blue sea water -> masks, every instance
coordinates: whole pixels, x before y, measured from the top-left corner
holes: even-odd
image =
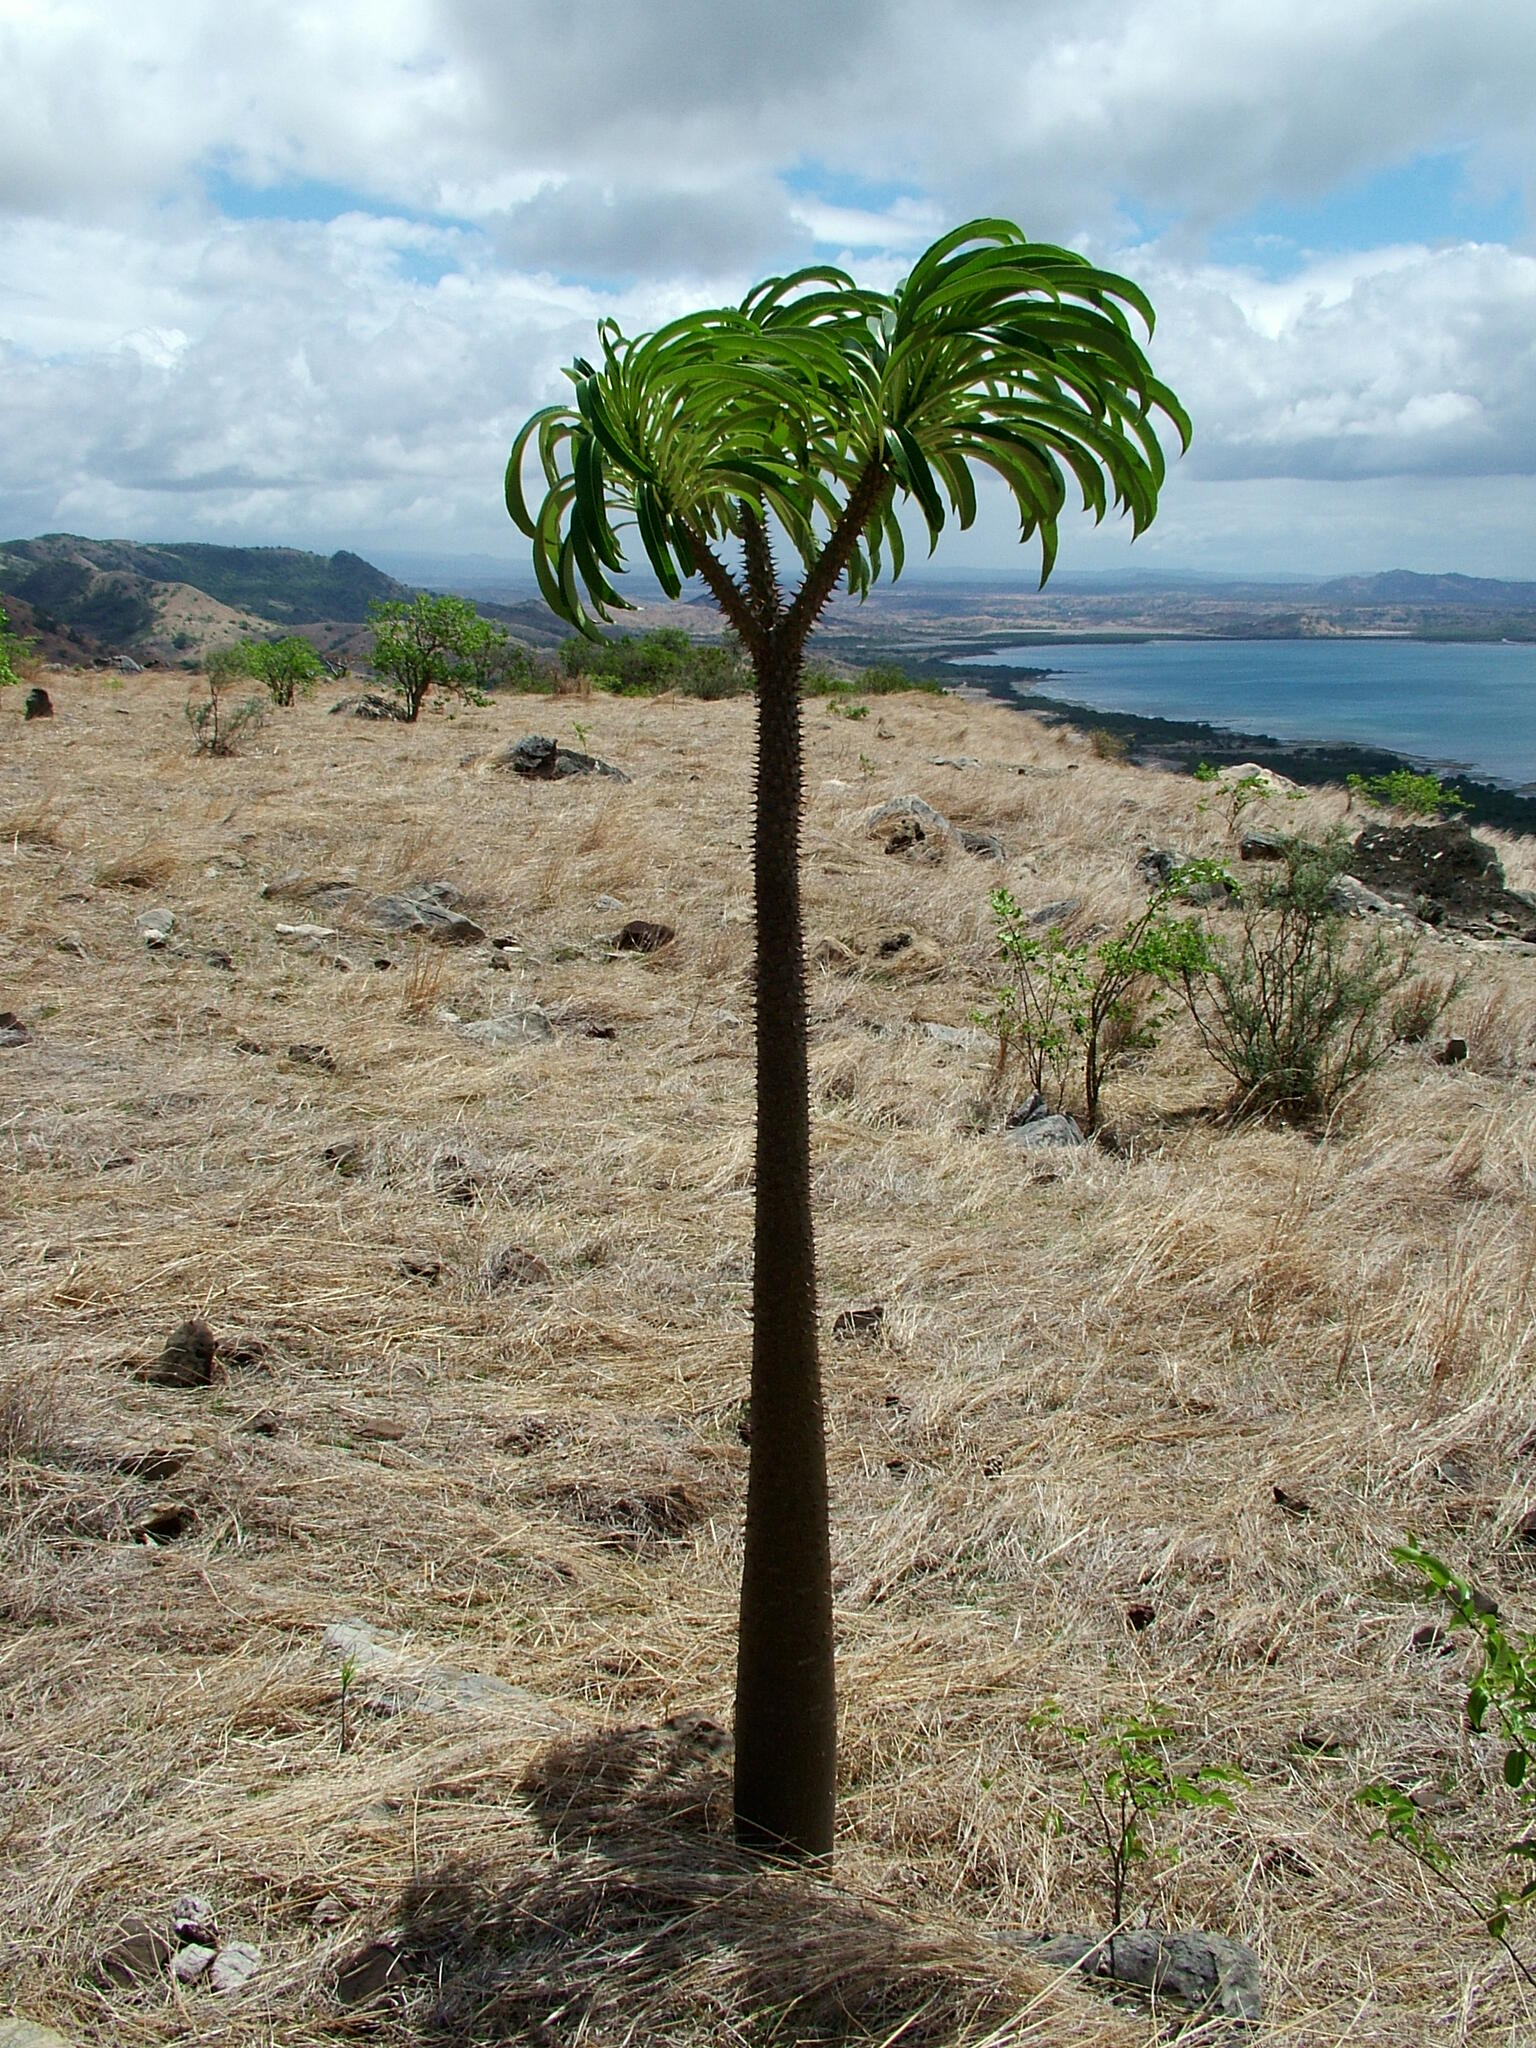
[[[1429,643],[1390,639],[1319,639],[1290,641],[1166,641],[1019,645],[955,663],[956,667],[1007,666],[1046,668],[1052,672],[1037,686],[1041,695],[1095,709],[1214,724],[1287,742],[1343,743],[1387,749],[1444,773],[1462,771],[1518,789],[1536,785],[1536,644]]]

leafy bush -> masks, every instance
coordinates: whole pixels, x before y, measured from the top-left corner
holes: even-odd
[[[681,628],[664,628],[638,635],[620,635],[598,641],[575,637],[561,644],[561,661],[566,675],[588,677],[596,686],[615,694],[647,697],[669,691],[710,701],[751,692],[751,674],[733,638],[724,643],[696,642]]]
[[[1153,1860],[1158,1817],[1178,1807],[1231,1810],[1233,1802],[1227,1786],[1246,1782],[1238,1769],[1225,1765],[1202,1765],[1180,1769],[1171,1759],[1177,1731],[1160,1710],[1122,1715],[1095,1727],[1067,1722],[1058,1703],[1050,1702],[1030,1718],[1035,1729],[1054,1731],[1070,1745],[1080,1782],[1082,1804],[1090,1812],[1092,1845],[1104,1856],[1109,1928],[1113,1933],[1127,1924],[1132,1867]],[[1054,1808],[1047,1821],[1048,1832],[1062,1834],[1068,1825],[1066,1816]]]
[[[1345,782],[1352,796],[1358,796],[1367,802],[1415,817],[1429,818],[1468,808],[1468,800],[1444,784],[1434,774],[1398,769],[1376,777],[1348,776]]]
[[[998,952],[1011,976],[974,1017],[998,1037],[996,1080],[1000,1085],[1012,1057],[1022,1063],[1033,1088],[1060,1107],[1069,1070],[1080,1058],[1085,1129],[1096,1129],[1103,1084],[1117,1064],[1156,1045],[1168,1015],[1167,990],[1201,975],[1208,961],[1208,945],[1198,921],[1174,915],[1173,907],[1190,888],[1222,873],[1210,862],[1180,867],[1117,932],[1094,945],[1072,939],[1059,923],[1038,933],[1006,887],[993,891],[989,900],[996,927]]]
[[[1264,770],[1251,768],[1240,775],[1221,770],[1202,760],[1194,770],[1194,779],[1209,786],[1209,793],[1196,804],[1197,811],[1204,812],[1214,807],[1220,810],[1225,819],[1229,836],[1234,835],[1245,811],[1254,804],[1268,802],[1277,792],[1273,778]],[[1304,791],[1292,790],[1286,793],[1289,803],[1303,801]]]
[[[1437,1557],[1412,1541],[1392,1552],[1394,1560],[1416,1571],[1424,1582],[1442,1597],[1458,1623],[1472,1633],[1480,1656],[1469,1685],[1464,1708],[1471,1732],[1493,1736],[1502,1750],[1498,1772],[1503,1784],[1526,1806],[1536,1805],[1536,1640],[1510,1635],[1490,1603]],[[1359,1802],[1382,1817],[1371,1839],[1388,1839],[1407,1853],[1480,1919],[1489,1934],[1501,1943],[1526,1980],[1536,1984],[1536,1974],[1509,1940],[1513,1912],[1536,1898],[1536,1833],[1504,1844],[1503,1858],[1524,1861],[1518,1883],[1479,1870],[1441,1840],[1430,1817],[1401,1786],[1378,1782],[1356,1794]]]
[[[246,673],[237,666],[211,658],[205,670],[206,700],[199,701],[189,698],[184,711],[194,734],[194,752],[224,757],[236,752],[241,736],[260,727],[267,707],[263,699],[254,695],[238,705],[228,700],[229,687]],[[231,655],[235,650],[220,650]]]
[[[34,643],[16,634],[10,629],[9,620],[4,608],[0,606],[0,688],[18,685],[25,679],[24,673],[31,665]]]
[[[472,604],[459,597],[421,593],[409,602],[395,600],[371,604],[368,613],[374,629],[372,668],[398,699],[398,715],[407,722],[414,722],[429,691],[434,687],[474,703],[483,701],[486,692],[504,678],[512,659],[505,631],[479,616]]]
[[[271,703],[280,707],[291,706],[297,694],[306,694],[326,671],[325,664],[310,642],[294,635],[271,643],[246,640],[212,651],[204,661],[205,672],[226,683],[240,676],[265,683]]]
[[[1387,1000],[1409,979],[1415,954],[1411,940],[1395,945],[1381,932],[1357,942],[1337,901],[1336,886],[1347,865],[1351,848],[1341,832],[1319,845],[1292,838],[1274,872],[1242,891],[1240,940],[1209,937],[1207,957],[1182,974],[1186,1001],[1207,1051],[1236,1083],[1239,1112],[1273,1112],[1296,1122],[1331,1113],[1346,1092],[1380,1063],[1392,1045]]]
[[[929,694],[942,694],[943,684],[929,678],[916,678],[895,664],[878,664],[862,669],[853,677],[838,674],[819,661],[806,662],[801,679],[802,694],[807,697],[877,696],[916,691]]]

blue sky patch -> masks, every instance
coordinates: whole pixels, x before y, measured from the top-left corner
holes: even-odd
[[[1469,178],[1465,152],[1421,154],[1404,165],[1340,184],[1313,204],[1267,202],[1211,236],[1210,253],[1214,261],[1254,268],[1275,279],[1292,273],[1312,257],[1407,243],[1439,244],[1464,241],[1511,243],[1526,230],[1526,213],[1518,190],[1482,190]]]

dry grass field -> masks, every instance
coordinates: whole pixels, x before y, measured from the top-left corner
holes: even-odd
[[[1102,1925],[1105,1880],[1061,1745],[1031,1717],[1048,1698],[1088,1721],[1160,1704],[1179,1726],[1180,1760],[1242,1769],[1233,1811],[1175,1816],[1137,1880],[1139,1916],[1238,1936],[1262,1958],[1273,2044],[1530,2043],[1536,2006],[1499,1951],[1369,1828],[1352,1795],[1373,1776],[1443,1788],[1439,1819],[1452,1840],[1508,1838],[1493,1756],[1463,1728],[1464,1646],[1424,1646],[1433,1611],[1388,1554],[1409,1530],[1478,1579],[1516,1628],[1536,1623],[1532,1559],[1515,1526],[1536,1499],[1536,957],[1434,938],[1425,964],[1465,969],[1463,1067],[1403,1046],[1322,1134],[1221,1124],[1224,1083],[1183,1024],[1106,1094],[1114,1145],[1023,1156],[986,1125],[988,1047],[925,1030],[964,1025],[991,976],[988,889],[1119,915],[1146,843],[1219,853],[1223,830],[1189,781],[1115,764],[1003,707],[915,695],[877,701],[861,723],[808,706],[806,835],[816,1165],[843,1713],[840,1857],[831,1883],[738,1864],[722,1829],[741,1509],[751,1230],[750,703],[513,698],[408,728],[327,716],[326,698],[277,715],[230,760],[192,757],[178,679],[54,676],[51,723],[0,711],[0,999],[31,1035],[0,1053],[0,2004],[85,2043],[630,2042],[1151,2043],[1166,2023],[1026,1967],[995,1931]],[[99,1972],[133,1915],[160,1924],[188,1891],[263,1962],[239,1992]],[[871,805],[909,791],[1005,841],[1008,861],[888,857],[863,829]],[[369,926],[370,899],[415,881],[447,883],[497,946],[446,947]],[[528,731],[576,739],[634,779],[525,783],[484,757]],[[214,1385],[177,1389],[141,1377],[175,1324],[196,1313],[222,1342]],[[605,943],[631,917],[665,921],[676,941],[646,955]],[[833,1338],[838,1312],[879,1303],[876,1332]],[[467,1027],[520,1015],[534,1034],[487,1044]],[[326,1628],[350,1620],[398,1651],[356,1652]],[[1511,884],[1536,883],[1536,848],[1504,843]],[[1344,807],[1324,793],[1285,818],[1320,826]],[[176,922],[152,948],[137,921],[160,908]]]

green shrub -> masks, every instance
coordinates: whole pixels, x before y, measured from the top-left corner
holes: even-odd
[[[752,689],[751,674],[733,638],[722,643],[695,641],[680,628],[664,628],[637,635],[619,635],[596,641],[576,636],[563,643],[559,654],[567,677],[583,677],[615,695],[647,696],[671,692],[711,701],[747,693]]]
[[[31,665],[35,643],[12,632],[5,609],[0,606],[0,688],[18,685],[25,679],[23,671]]]
[[[1059,923],[1038,933],[1006,887],[993,891],[989,900],[996,927],[997,948],[1010,977],[973,1017],[998,1038],[995,1084],[1001,1085],[1011,1060],[1021,1063],[1032,1086],[1057,1108],[1063,1105],[1068,1073],[1081,1061],[1085,1129],[1097,1128],[1102,1087],[1115,1066],[1156,1045],[1168,1016],[1168,990],[1201,974],[1208,960],[1208,944],[1197,920],[1175,916],[1173,907],[1193,885],[1211,881],[1219,871],[1209,862],[1178,869],[1118,931],[1095,945],[1073,940]]]
[[[310,642],[298,636],[289,636],[273,642],[248,643],[249,672],[266,685],[272,703],[280,707],[292,706],[297,694],[307,694],[327,671],[325,663]]]
[[[195,753],[224,757],[236,752],[242,736],[259,728],[265,715],[266,702],[256,694],[236,705],[227,696],[232,684],[248,674],[231,661],[212,658],[205,667],[205,700],[189,698],[184,711],[193,732]],[[222,655],[232,655],[236,650],[219,650]]]
[[[1469,1632],[1477,1647],[1478,1664],[1468,1683],[1464,1714],[1471,1734],[1491,1737],[1500,1754],[1496,1776],[1524,1807],[1536,1806],[1536,1640],[1509,1633],[1492,1603],[1434,1555],[1411,1540],[1391,1553],[1395,1561],[1415,1571],[1426,1585],[1441,1596],[1457,1623]],[[1510,1933],[1514,1912],[1536,1898],[1536,1833],[1527,1830],[1521,1839],[1505,1840],[1499,1858],[1515,1864],[1514,1881],[1482,1866],[1483,1858],[1453,1849],[1441,1839],[1428,1812],[1400,1785],[1377,1781],[1355,1795],[1361,1804],[1382,1817],[1371,1838],[1389,1840],[1410,1856],[1498,1940],[1528,1983],[1536,1984],[1536,1972],[1512,1944]]]
[[[1351,794],[1380,807],[1398,811],[1412,817],[1429,818],[1469,808],[1468,800],[1444,784],[1434,774],[1397,769],[1376,777],[1348,776],[1345,783]]]
[[[1338,831],[1320,845],[1293,838],[1273,871],[1243,889],[1239,938],[1209,937],[1207,959],[1182,976],[1186,1001],[1206,1049],[1237,1085],[1236,1109],[1243,1114],[1273,1112],[1293,1122],[1329,1115],[1350,1088],[1379,1065],[1392,1044],[1387,1002],[1410,976],[1414,957],[1412,941],[1395,944],[1381,931],[1357,940],[1334,892],[1350,856],[1348,840]]]
[[[375,602],[368,607],[375,638],[370,662],[375,672],[398,699],[398,716],[414,723],[429,691],[434,687],[471,702],[484,702],[485,693],[502,679],[512,659],[505,630],[480,617],[472,604],[459,597],[421,593],[410,601]]]

